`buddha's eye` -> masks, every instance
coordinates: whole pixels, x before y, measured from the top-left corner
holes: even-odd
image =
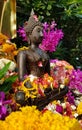
[[[38,27],[37,32],[40,32],[42,30],[39,28]]]

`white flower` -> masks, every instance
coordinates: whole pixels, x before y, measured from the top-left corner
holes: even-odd
[[[65,110],[66,106],[66,103],[61,103],[62,106]]]
[[[75,105],[71,105],[72,110],[76,110],[76,106]]]
[[[11,62],[11,63],[8,70],[11,71],[13,71],[16,67],[16,63],[10,60],[5,58],[1,58],[0,61],[0,69],[2,69],[7,63]]]
[[[66,85],[60,84],[60,88],[63,89],[65,86]]]
[[[31,74],[29,75],[31,83],[34,79],[37,79],[37,77]]]
[[[75,100],[75,104],[77,107],[80,102],[79,100]]]
[[[78,113],[75,113],[74,115],[75,119],[78,115]]]

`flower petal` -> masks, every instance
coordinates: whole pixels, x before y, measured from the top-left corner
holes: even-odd
[[[1,109],[3,114],[6,114],[7,110],[5,106],[2,106]]]
[[[5,98],[5,94],[2,90],[2,92],[0,92],[0,101],[1,99],[4,100]]]

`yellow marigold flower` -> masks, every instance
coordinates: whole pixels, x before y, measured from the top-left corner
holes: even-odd
[[[18,52],[16,49],[13,53],[14,57],[15,56],[19,53]]]
[[[6,42],[3,46],[2,50],[4,50],[2,51],[9,53],[7,52],[11,52],[15,50],[15,46],[10,44],[6,44]]]
[[[24,46],[18,49],[20,50],[17,51],[23,50],[27,50],[29,47]]]
[[[35,106],[29,107],[31,106],[28,106],[20,108],[22,110],[20,111],[12,112],[6,119],[5,121],[0,121],[0,130],[81,130],[80,124],[79,124],[78,120],[77,120],[73,118],[72,119],[68,117],[63,116],[59,114],[55,114],[50,111],[45,111],[47,112],[43,113],[38,110],[37,110]]]
[[[64,84],[67,85],[68,85],[69,81],[69,78],[65,78],[64,80]]]
[[[30,77],[27,77],[23,82],[21,86],[20,85],[20,90],[23,90],[25,93],[26,97],[36,98],[35,97],[37,96],[38,92],[38,88],[37,84],[34,84],[34,83],[30,81]],[[29,82],[32,86],[30,89],[28,85],[28,89],[26,86],[25,88],[25,82]],[[32,85],[32,83],[33,83],[33,84]]]
[[[5,35],[1,33],[0,34],[0,44],[4,44],[6,41],[7,39],[8,41],[8,37]]]
[[[75,68],[71,65],[66,65],[65,68],[68,69],[73,69]]]
[[[80,102],[77,108],[77,112],[78,114],[82,114],[82,102]]]

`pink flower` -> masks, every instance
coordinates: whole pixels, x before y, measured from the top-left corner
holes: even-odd
[[[7,115],[7,111],[6,104],[10,104],[11,102],[11,100],[5,100],[5,93],[4,92],[0,92],[0,119],[5,119],[5,118]]]
[[[23,41],[27,41],[26,35],[25,31],[23,27],[19,27],[19,29],[17,31],[19,35],[19,37],[21,37]]]
[[[71,89],[75,89],[79,91],[80,92],[82,92],[82,71],[78,69],[79,70],[73,70],[71,74],[70,73],[69,81],[70,79],[69,84],[69,88]]]
[[[56,107],[56,111],[62,114],[63,112],[63,107],[61,105],[57,104]]]
[[[46,21],[43,25],[43,32],[44,36],[42,42],[42,44],[40,46],[41,49],[45,51],[54,52],[56,49],[57,45],[58,45],[60,40],[62,39],[64,35],[62,31],[62,30],[56,28],[56,24],[55,21],[52,21],[51,25],[49,25]]]

